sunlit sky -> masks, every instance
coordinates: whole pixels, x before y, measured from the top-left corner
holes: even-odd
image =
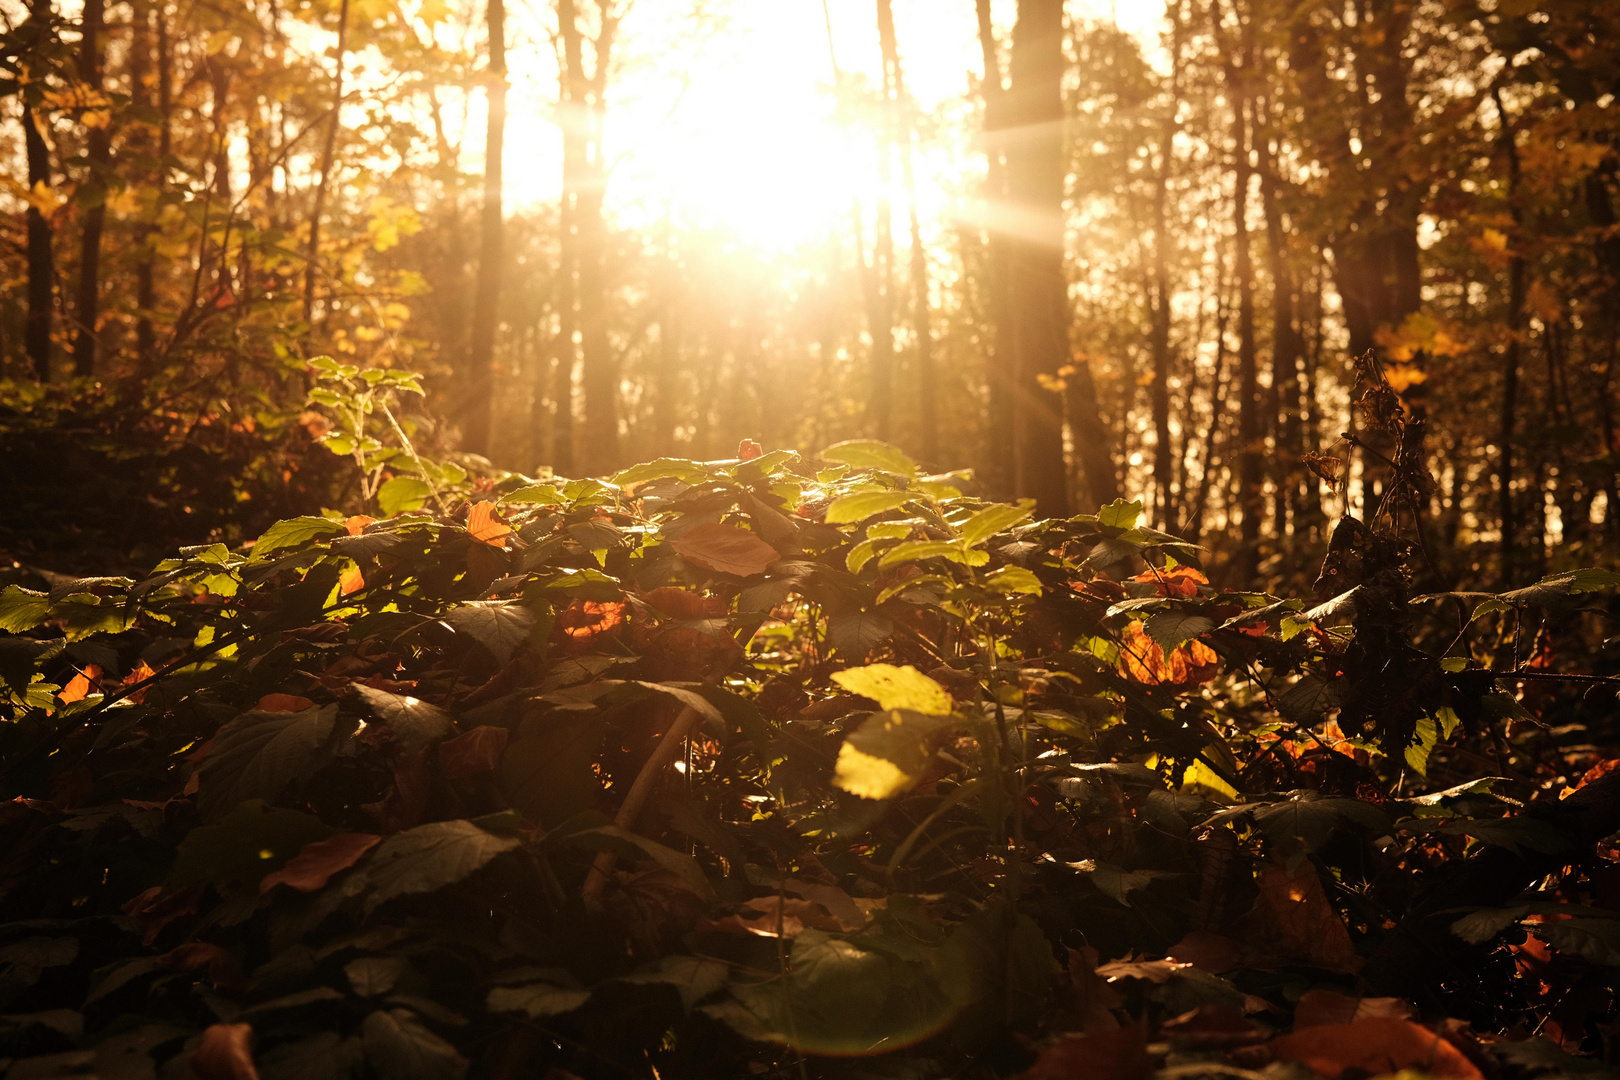
[[[637,0],[626,19],[606,142],[613,168],[607,199],[612,212],[629,222],[645,224],[668,215],[685,225],[720,229],[751,245],[781,249],[810,239],[847,217],[853,198],[869,206],[880,191],[875,139],[869,130],[839,123],[834,110],[832,54],[846,77],[879,84],[881,67],[873,0],[828,0],[825,16],[822,0],[710,0],[704,5],[718,19],[693,20],[690,0]],[[906,85],[939,134],[918,146],[918,205],[931,222],[947,217],[963,190],[961,178],[976,167],[972,142],[960,138],[969,89],[981,70],[973,0],[893,0],[897,36]],[[545,24],[536,13],[550,4],[512,10],[511,89],[505,170],[509,206],[515,211],[558,197],[561,141],[555,114],[556,66]],[[1163,8],[1157,0],[1087,0],[1069,5],[1076,15],[1114,19],[1145,39],[1154,39]],[[1011,27],[1015,0],[994,0],[998,29]],[[892,179],[896,201],[903,201],[897,169]]]

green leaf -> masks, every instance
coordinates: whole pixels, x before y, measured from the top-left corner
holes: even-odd
[[[876,542],[872,539],[866,539],[855,545],[846,557],[846,568],[853,574],[858,573],[872,558],[876,553]]]
[[[1129,530],[1135,528],[1143,510],[1143,505],[1139,499],[1127,503],[1123,499],[1119,499],[1100,510],[1098,516],[1099,523],[1102,527]]]
[[[516,650],[526,642],[536,623],[534,611],[518,603],[510,601],[473,601],[451,610],[443,616],[443,621],[456,631],[472,637],[487,649],[499,663],[505,664]]]
[[[39,641],[24,637],[0,637],[0,679],[17,695],[23,695],[34,678],[38,664],[43,660],[47,660],[61,652],[64,646],[62,641]]]
[[[1426,777],[1428,759],[1438,741],[1439,733],[1435,720],[1427,714],[1418,718],[1415,724],[1413,742],[1405,748],[1404,758],[1408,766],[1421,776]]]
[[[217,732],[201,765],[199,779],[199,806],[205,817],[214,817],[249,799],[275,800],[293,785],[307,782],[326,761],[337,715],[336,704],[294,713],[246,712],[227,723]]]
[[[828,508],[825,519],[827,524],[838,525],[862,521],[879,513],[898,508],[915,497],[913,493],[897,491],[865,491],[843,496],[835,500]]]
[[[1532,585],[1501,594],[1501,598],[1517,605],[1544,606],[1554,603],[1572,595],[1620,587],[1620,573],[1604,569],[1588,568],[1551,575]]]
[[[453,718],[437,706],[412,696],[394,694],[354,682],[353,688],[391,735],[396,746],[406,753],[414,753],[429,743],[453,734],[455,727]]]
[[[879,560],[879,566],[884,568],[906,562],[917,561],[928,558],[939,557],[962,564],[970,564],[970,555],[959,542],[951,541],[913,540],[900,542],[886,551]]]
[[[415,1013],[406,1009],[373,1011],[363,1022],[361,1032],[366,1057],[375,1076],[401,1080],[464,1080],[470,1064],[454,1047],[421,1024]]]
[[[244,801],[215,823],[191,828],[180,845],[166,885],[174,891],[198,884],[257,883],[267,874],[278,870],[308,844],[327,839],[335,831],[313,816],[293,810],[267,806],[261,798]]]
[[[858,469],[870,469],[913,478],[917,473],[917,467],[914,461],[899,448],[877,440],[847,440],[833,445],[823,450],[820,455],[824,460],[844,463]]]
[[[543,981],[514,986],[493,988],[487,996],[486,1005],[492,1012],[523,1015],[535,1020],[567,1014],[582,1006],[591,996],[591,991],[580,987],[566,972],[558,969],[554,977],[556,981]]]
[[[952,724],[951,716],[897,709],[871,715],[857,730],[845,739],[836,761],[833,783],[843,790],[867,799],[886,799],[909,790],[919,781],[934,755],[933,739]]]
[[[411,476],[395,476],[381,485],[376,497],[380,511],[386,516],[420,509],[432,495],[432,489],[424,479]]]
[[[1202,615],[1175,610],[1168,610],[1150,615],[1144,622],[1144,630],[1155,643],[1167,654],[1186,642],[1215,629],[1216,625],[1214,621]]]
[[[702,484],[709,479],[708,470],[700,464],[689,460],[665,457],[632,466],[612,476],[611,482],[621,488],[665,478],[675,478],[688,485]]]
[[[429,893],[456,884],[488,864],[492,859],[519,846],[520,840],[514,836],[496,836],[463,819],[421,825],[385,839],[344,883],[345,896],[363,896],[367,915],[384,903],[399,896]]]
[[[931,715],[949,715],[954,707],[950,695],[939,683],[911,666],[899,667],[887,664],[876,664],[863,667],[849,669],[832,674],[831,679],[850,692],[876,701],[882,710],[905,709]]]
[[[272,553],[284,549],[302,547],[313,541],[344,533],[346,529],[343,523],[322,517],[302,516],[277,522],[258,538],[252,549],[251,562],[262,562]]]
[[[1008,529],[1032,515],[1032,509],[1004,504],[993,504],[975,514],[962,524],[960,532],[962,542],[969,547],[975,546]]]
[[[559,489],[555,485],[542,483],[521,487],[501,497],[500,501],[504,503],[550,505],[560,505],[565,501]]]
[[[50,617],[50,603],[45,594],[26,589],[12,584],[0,592],[0,630],[19,633],[35,628]]]
[[[894,622],[887,617],[876,613],[855,612],[829,617],[827,628],[828,637],[835,650],[844,655],[864,657],[873,647],[890,637],[894,631]]]
[[[1024,568],[1008,566],[999,569],[986,576],[984,583],[985,587],[994,592],[1005,594],[1018,594],[1041,595],[1043,588],[1039,578],[1032,572]]]

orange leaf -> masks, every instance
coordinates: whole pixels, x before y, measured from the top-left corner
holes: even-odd
[[[1198,585],[1209,585],[1207,577],[1200,570],[1187,566],[1179,566],[1166,571],[1148,570],[1135,576],[1134,581],[1156,584],[1159,595],[1165,595],[1181,597],[1196,597]]]
[[[364,515],[355,515],[348,518],[345,523],[349,535],[360,535],[367,525],[374,523],[377,519]]]
[[[1176,648],[1166,657],[1162,648],[1145,631],[1141,621],[1132,621],[1123,633],[1120,643],[1120,670],[1130,679],[1142,683],[1183,685],[1207,681],[1218,673],[1218,655],[1208,646],[1196,639]]]
[[[200,1044],[190,1059],[192,1071],[202,1080],[258,1080],[258,1075],[252,1059],[251,1044],[253,1029],[249,1023],[234,1024],[213,1024],[205,1030]]]
[[[140,660],[124,680],[123,686],[133,686],[140,683],[156,674],[145,660]],[[128,700],[136,704],[143,704],[148,688],[136,691],[128,695]]]
[[[1482,1080],[1482,1074],[1460,1051],[1436,1033],[1407,1020],[1388,1017],[1372,1017],[1349,1023],[1314,1026],[1274,1040],[1270,1045],[1277,1059],[1299,1062],[1331,1080],[1347,1075],[1374,1076],[1395,1073],[1412,1068],[1438,1080]]]
[[[468,514],[467,527],[468,535],[477,542],[504,549],[507,543],[506,538],[515,531],[496,517],[494,503],[486,500],[479,502],[472,507]]]
[[[622,622],[625,605],[619,602],[599,602],[586,600],[574,602],[558,616],[558,622],[566,635],[577,640],[584,640],[614,628]]]
[[[1360,967],[1361,961],[1351,941],[1344,921],[1328,901],[1314,866],[1308,861],[1304,861],[1291,871],[1283,865],[1269,864],[1261,867],[1258,878],[1260,892],[1250,916],[1255,923],[1275,936],[1281,946],[1291,954],[1330,971],[1353,972]]]
[[[333,875],[354,865],[361,857],[381,840],[381,836],[359,833],[342,833],[307,845],[280,869],[265,876],[260,885],[261,896],[279,884],[286,884],[299,891],[312,892],[323,888]]]
[[[763,455],[763,447],[753,439],[745,438],[740,441],[737,456],[740,461],[752,460]]]
[[[102,670],[96,664],[88,664],[56,695],[64,705],[83,700],[93,692],[99,692]]]
[[[339,594],[345,597],[363,588],[365,583],[362,571],[358,566],[352,566],[341,573],[339,581]]]
[[[675,551],[690,562],[709,570],[744,577],[759,574],[781,557],[779,553],[753,533],[737,527],[714,523],[705,523],[685,533],[671,543]]]

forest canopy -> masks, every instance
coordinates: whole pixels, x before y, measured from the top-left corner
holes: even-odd
[[[1182,0],[1136,4],[1031,0],[0,0],[0,1072],[21,1077],[571,1077],[1490,1078],[1603,1075],[1620,1066],[1620,601],[1615,365],[1620,339],[1620,4],[1610,0]]]

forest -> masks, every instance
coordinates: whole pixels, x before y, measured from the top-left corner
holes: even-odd
[[[1620,0],[45,0],[0,0],[0,1078],[4,1080],[575,1080],[778,1077],[788,1080],[1559,1080],[1620,1072],[1620,259]]]

